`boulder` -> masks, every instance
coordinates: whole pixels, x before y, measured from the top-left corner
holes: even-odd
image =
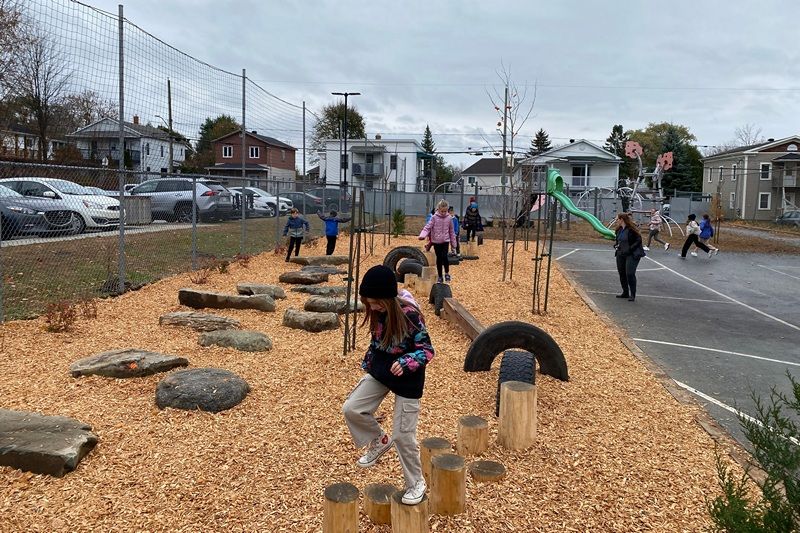
[[[314,256],[294,257],[290,259],[291,262],[302,265],[347,265],[349,262],[349,257],[340,255],[332,255],[326,256]]]
[[[75,469],[82,458],[92,450],[98,441],[98,437],[91,432],[91,426],[63,416],[48,416],[30,412],[0,409],[0,466],[6,466],[35,473],[61,477]]]
[[[156,393],[156,404],[161,409],[168,407],[187,410],[194,410],[198,409],[210,412],[220,412],[231,408],[240,403],[246,396],[250,389],[246,381],[230,371],[216,368],[201,368],[178,371],[167,376],[158,383]]]
[[[285,283],[307,285],[317,284],[328,281],[329,274],[320,272],[298,271],[283,272],[279,277],[279,281]]]
[[[145,376],[170,370],[176,367],[183,367],[188,366],[188,360],[183,357],[169,355],[132,348],[104,352],[97,355],[78,360],[70,366],[70,372],[73,377],[88,375],[97,375],[115,378],[128,378]]]
[[[346,296],[347,288],[346,286],[302,286],[292,288],[291,291],[304,293],[321,296]],[[357,288],[355,286],[351,289],[354,294]]]
[[[237,283],[237,292],[242,295],[260,295],[265,294],[270,296],[274,299],[285,299],[286,295],[284,289],[277,285],[262,284],[247,282]]]
[[[312,312],[332,312],[342,314],[347,313],[347,304],[345,298],[334,298],[322,296],[312,296],[304,303],[304,310]],[[354,307],[359,311],[364,311],[364,305],[356,299],[351,301],[350,310],[352,311]]]
[[[307,272],[320,272],[329,274],[340,275],[347,275],[347,270],[340,269],[335,266],[323,265],[308,265],[301,267],[300,271]]]
[[[275,311],[275,302],[272,297],[266,294],[252,295],[234,295],[205,291],[184,288],[179,290],[178,297],[180,304],[197,309],[210,308],[224,309],[228,308],[237,309],[254,309],[262,311]]]
[[[207,331],[237,329],[240,327],[240,322],[234,319],[205,313],[180,311],[182,312],[174,312],[163,315],[159,318],[159,324],[164,325],[170,325],[187,326],[199,331]]]
[[[334,329],[338,329],[339,325],[338,315],[333,312],[309,312],[292,309],[287,309],[284,315],[283,321],[283,325],[295,329],[301,329],[312,332],[317,332]]]
[[[254,352],[267,351],[271,349],[273,345],[271,339],[266,335],[260,332],[243,330],[219,330],[201,334],[199,340],[199,344],[203,346],[209,346],[214,345],[233,348],[241,351]]]

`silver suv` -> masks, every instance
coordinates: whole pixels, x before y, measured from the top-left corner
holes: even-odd
[[[193,180],[189,178],[169,177],[150,180],[142,183],[131,190],[130,195],[145,196],[150,197],[152,216],[153,220],[163,219],[168,221],[191,222],[192,218],[192,186]],[[196,187],[197,219],[204,221],[215,219],[224,220],[230,218],[233,210],[230,192],[219,182],[209,180],[199,179],[195,181]]]

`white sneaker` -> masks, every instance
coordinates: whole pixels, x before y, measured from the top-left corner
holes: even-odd
[[[647,246],[643,246],[643,250],[648,251],[651,249]]]
[[[406,490],[401,499],[401,503],[408,505],[415,505],[420,503],[424,497],[427,488],[424,479],[421,479],[412,487]]]
[[[380,437],[373,439],[368,448],[366,453],[357,461],[357,466],[364,468],[369,468],[375,464],[382,454],[392,447],[393,443],[393,439],[388,434],[384,433]]]
[[[697,257],[698,256],[697,252],[693,251],[689,253],[691,254],[690,255],[694,257]]]
[[[664,246],[664,250],[667,251],[669,250],[670,244],[671,243],[665,243]]]
[[[712,250],[709,250],[706,255],[709,260],[714,254]]]
[[[716,255],[718,254],[720,250],[717,248],[716,248],[712,250],[713,254]]]

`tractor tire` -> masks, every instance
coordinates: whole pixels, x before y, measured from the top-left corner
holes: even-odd
[[[411,259],[404,259],[406,260],[401,260],[397,266],[396,273],[396,278],[398,282],[405,282],[405,274],[412,274],[421,275],[422,271],[423,265],[415,260]]]
[[[400,246],[389,251],[384,258],[383,265],[388,267],[394,272],[396,273],[397,265],[401,259],[413,259],[424,266],[428,266],[428,262],[426,257],[422,251],[418,248],[407,246]]]
[[[450,285],[443,283],[435,283],[432,288],[429,297],[429,303],[434,306],[436,316],[440,316],[441,310],[444,304],[444,298],[452,298],[452,291]]]
[[[450,266],[458,266],[460,263],[460,259],[458,255],[452,254],[448,254],[447,258]]]
[[[463,255],[462,254],[461,259],[462,261],[467,260],[475,260],[479,259],[479,256]]]
[[[551,336],[541,329],[528,323],[517,321],[508,321],[498,323],[485,329],[471,344],[465,357],[464,372],[487,371],[491,369],[491,365],[497,354],[515,348],[526,350],[534,355],[541,373],[565,381],[569,380],[566,360],[561,349]]]
[[[536,367],[534,355],[529,352],[508,350],[504,352],[501,362],[496,395],[496,402],[495,415],[499,416],[501,385],[506,382],[513,381],[535,384],[535,373]]]

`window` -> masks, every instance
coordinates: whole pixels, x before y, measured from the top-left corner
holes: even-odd
[[[590,168],[586,165],[572,166],[572,187],[587,188],[589,185]]]
[[[222,157],[225,158],[232,158],[233,156],[233,145],[223,145],[222,150]]]
[[[733,165],[732,166],[732,170],[731,181],[734,181],[734,183],[737,179],[737,165],[735,164]]]
[[[787,146],[787,151],[790,151],[795,152],[793,151],[798,151],[798,146],[795,144],[791,144]]]
[[[145,153],[146,155],[150,155],[150,145],[151,144],[147,143],[145,145]],[[112,150],[114,150],[116,148],[112,146]]]
[[[713,173],[713,168],[709,168],[708,171],[708,179],[707,177],[708,183],[712,183]]]
[[[252,159],[258,159],[260,156],[260,147],[256,146],[249,146],[249,157]]]
[[[168,169],[164,167],[163,166],[160,170],[162,174],[167,174]]]
[[[133,191],[136,194],[141,194],[154,193],[159,183],[158,181],[148,181],[134,188]]]
[[[719,167],[719,172],[718,176],[720,183],[723,179],[723,171],[724,167],[722,166]],[[710,179],[709,181],[711,181]]]
[[[474,176],[470,176],[466,179],[468,179],[468,184],[472,185],[476,184],[476,177]]]
[[[760,166],[760,180],[770,180],[771,178],[771,163],[762,163]]]
[[[731,192],[729,198],[729,209],[735,209],[736,205],[736,194],[735,192]]]
[[[160,156],[163,157],[164,157],[164,147],[162,144],[160,147]]]
[[[281,160],[284,161],[286,160],[286,152],[285,150],[281,150]]]
[[[769,210],[771,207],[771,193],[767,192],[760,192],[759,195],[759,203],[758,210]]]
[[[397,155],[391,155],[390,158],[390,170],[396,170],[397,168]]]

